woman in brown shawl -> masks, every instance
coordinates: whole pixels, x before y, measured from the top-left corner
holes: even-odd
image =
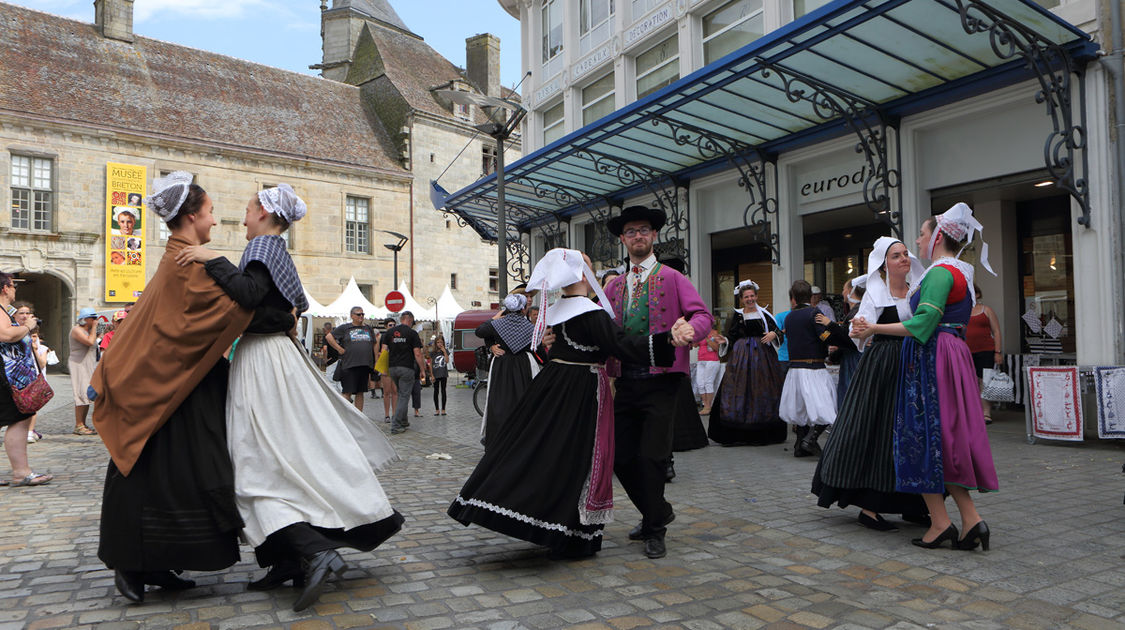
[[[94,372],[91,385],[95,393],[93,421],[111,456],[104,490],[98,555],[115,573],[115,584],[122,595],[135,602],[143,601],[145,583],[172,589],[190,588],[195,584],[172,573],[187,570],[215,571],[228,567],[240,560],[237,535],[243,524],[235,503],[233,469],[227,448],[224,413],[229,367],[222,355],[248,324],[252,314],[229,298],[201,266],[180,267],[173,259],[182,248],[208,242],[215,220],[210,199],[202,188],[191,183],[190,173],[176,172],[155,183],[156,192],[145,201],[167,224],[172,232],[156,272]]]

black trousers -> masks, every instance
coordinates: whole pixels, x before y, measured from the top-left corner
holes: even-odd
[[[642,514],[642,527],[645,534],[663,534],[665,528],[661,526],[673,509],[664,498],[665,469],[672,450],[676,392],[680,374],[639,379],[619,378],[616,382],[615,411],[615,460],[614,471],[630,499]]]

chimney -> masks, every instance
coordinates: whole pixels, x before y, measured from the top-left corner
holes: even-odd
[[[133,26],[133,8],[134,0],[94,0],[95,12],[95,25],[104,37],[131,43],[134,41]]]
[[[484,91],[486,95],[499,98],[501,94],[500,85],[500,41],[498,37],[487,33],[474,36],[466,39],[466,63],[468,80]]]

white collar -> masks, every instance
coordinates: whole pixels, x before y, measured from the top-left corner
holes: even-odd
[[[602,310],[602,307],[586,297],[579,296],[573,297],[561,297],[551,304],[547,310],[546,324],[550,326],[553,326],[587,312],[598,310]]]
[[[933,261],[921,276],[914,282],[912,282],[908,296],[911,296],[918,291],[925,276],[934,268],[941,265],[947,265],[957,268],[962,274],[966,282],[969,295],[973,306],[976,306],[975,292],[973,291],[974,281],[974,269],[973,265],[957,258],[946,256]]]
[[[642,275],[646,274],[652,270],[657,261],[654,251],[644,260],[640,263],[635,265],[631,261],[629,267],[629,272],[632,272],[632,268],[635,266],[640,266]]]

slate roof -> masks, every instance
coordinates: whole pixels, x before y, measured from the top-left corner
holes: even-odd
[[[335,0],[332,9],[343,8],[349,8],[405,31],[411,31],[386,0]]]
[[[130,44],[102,37],[93,25],[0,2],[0,12],[5,38],[0,50],[0,111],[57,119],[97,127],[194,141],[238,149],[251,149],[298,158],[394,171],[406,175],[390,137],[372,110],[366,109],[358,87],[139,36]]]

